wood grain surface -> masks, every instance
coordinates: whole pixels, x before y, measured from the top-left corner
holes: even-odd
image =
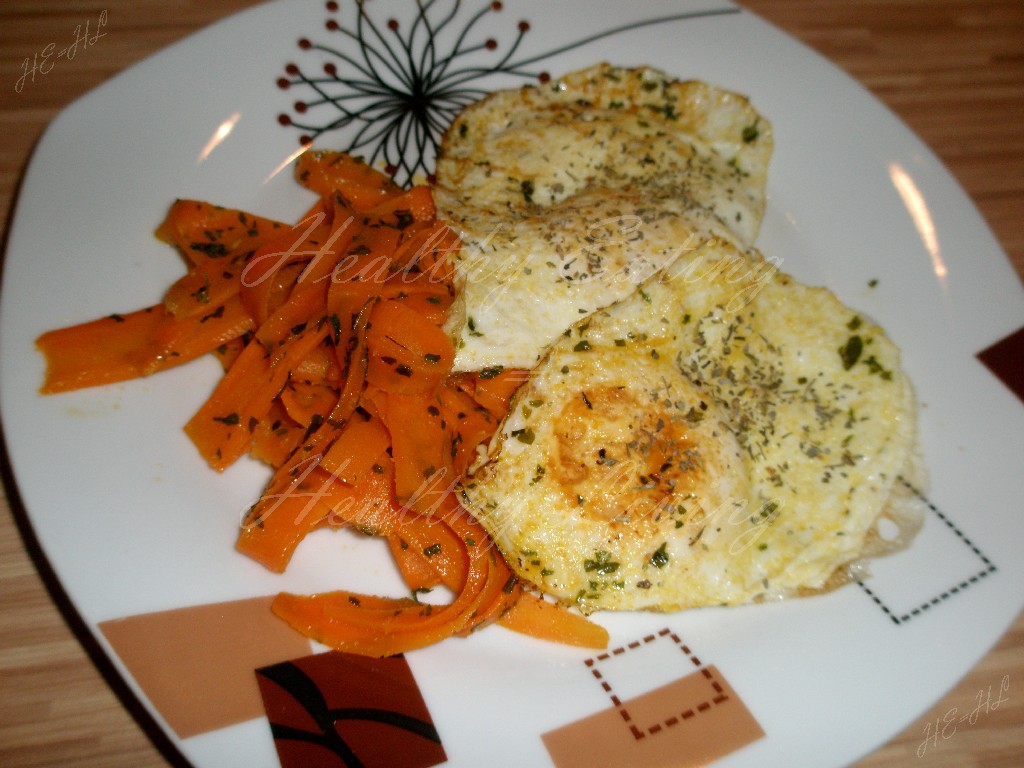
[[[1017,0],[749,0],[742,4],[814,48],[859,80],[885,102],[940,156],[977,205],[1020,275],[1024,275],[1024,34],[1024,2]],[[169,763],[127,710],[103,676],[103,664],[95,665],[49,594],[45,563],[35,561],[30,531],[18,529],[21,513],[6,476],[7,496],[0,498],[0,767],[85,766],[148,768]],[[132,2],[125,0],[5,0],[0,5],[0,199],[6,229],[17,186],[34,144],[49,121],[71,101],[145,56],[210,23],[254,3],[243,0],[175,0]],[[856,764],[860,768],[888,768],[894,766],[1016,768],[1024,764],[1024,618],[1019,617],[1006,634],[963,681],[889,743]],[[71,39],[76,27],[97,18],[106,11],[105,37],[78,56],[33,79],[24,78],[23,64],[50,44]],[[954,712],[970,712],[981,693],[1006,682],[1006,701],[997,709],[934,740],[927,739]]]

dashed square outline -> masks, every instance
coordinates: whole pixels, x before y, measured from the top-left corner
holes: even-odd
[[[702,665],[700,660],[683,641],[680,636],[668,627],[656,632],[588,659],[584,662],[601,686],[637,741],[657,734],[668,728],[690,719],[729,699],[721,684],[710,670]],[[625,703],[617,695],[598,667],[599,663],[628,652],[637,651],[668,636],[709,682],[712,693],[707,699],[646,728],[642,727],[635,722]]]
[[[977,583],[989,575],[997,571],[995,564],[944,514],[917,488],[901,476],[898,480],[922,501],[933,514],[952,531],[955,536],[977,557],[984,567],[974,574],[901,615],[891,609],[878,594],[861,581],[855,582],[895,625],[901,625],[933,608],[948,599],[962,592],[972,585]]]

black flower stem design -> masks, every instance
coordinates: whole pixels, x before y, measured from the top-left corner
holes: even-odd
[[[299,139],[307,145],[326,132],[358,126],[344,151],[351,153],[368,151],[367,163],[384,163],[400,184],[410,184],[418,174],[429,175],[428,162],[438,149],[441,136],[457,113],[489,91],[469,85],[477,79],[499,74],[546,82],[550,76],[533,68],[540,61],[615,35],[653,25],[740,13],[737,7],[722,7],[639,20],[578,39],[544,52],[516,58],[531,24],[521,20],[507,50],[488,64],[469,64],[470,60],[500,47],[495,39],[471,40],[484,17],[503,10],[503,2],[487,2],[468,15],[460,27],[453,30],[454,43],[446,54],[439,55],[438,39],[458,22],[463,0],[452,0],[446,11],[442,0],[416,0],[417,13],[405,32],[396,19],[389,19],[384,26],[373,20],[364,0],[354,0],[357,10],[351,29],[330,17],[325,26],[355,44],[351,51],[300,39],[299,48],[328,55],[332,60],[324,65],[324,76],[310,77],[292,63],[285,68],[290,78],[278,79],[279,87],[308,86],[316,98],[295,103],[294,110],[301,115],[328,105],[340,113],[324,124],[302,123],[283,113],[278,122],[310,132]],[[326,3],[332,15],[340,9],[339,2]]]

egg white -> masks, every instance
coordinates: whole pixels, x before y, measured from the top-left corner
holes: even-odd
[[[652,68],[630,69],[599,64],[547,84],[497,92],[463,110],[446,132],[437,158],[435,194],[440,215],[459,231],[464,242],[455,262],[460,292],[447,327],[456,341],[455,371],[496,367],[532,367],[569,324],[630,294],[637,285],[713,237],[733,241],[742,249],[752,245],[763,218],[767,172],[773,146],[771,125],[743,96],[700,82],[682,82]]]
[[[805,286],[726,240],[712,240],[650,277],[631,295],[567,328],[518,393],[483,462],[463,485],[464,504],[482,523],[518,574],[547,593],[589,612],[598,609],[673,609],[730,604],[824,589],[878,540],[876,525],[915,458],[916,408],[912,386],[900,367],[900,352],[877,325],[844,305],[827,289]],[[909,536],[921,522],[916,509],[899,521]]]

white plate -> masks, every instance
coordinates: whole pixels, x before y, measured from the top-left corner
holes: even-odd
[[[693,611],[669,616],[601,615],[617,646],[668,626],[726,677],[767,735],[720,760],[726,766],[842,765],[851,762],[899,732],[966,673],[999,637],[1022,607],[1024,407],[974,356],[1024,323],[1024,302],[1015,273],[972,205],[927,147],[864,90],[828,63],[749,13],[717,0],[674,2],[509,2],[469,23],[486,2],[467,2],[437,34],[432,54],[451,51],[463,29],[465,48],[493,37],[498,49],[479,48],[453,60],[472,88],[491,89],[531,81],[540,70],[556,75],[602,60],[624,65],[648,64],[745,93],[773,121],[777,147],[770,174],[769,208],[759,247],[800,279],[829,286],[847,303],[881,321],[901,348],[922,403],[924,453],[932,479],[926,528],[910,550],[879,565],[867,589],[852,585],[825,597],[742,609]],[[34,531],[74,606],[105,649],[97,622],[144,612],[273,593],[392,584],[386,564],[344,534],[312,537],[284,577],[271,574],[233,552],[234,526],[266,478],[262,468],[243,463],[219,477],[207,469],[180,430],[217,378],[217,365],[205,360],[138,382],[47,398],[37,395],[44,367],[33,341],[44,330],[157,302],[182,266],[151,233],[175,197],[192,197],[293,221],[310,203],[284,169],[303,131],[277,121],[282,112],[321,126],[330,121],[325,110],[296,114],[292,102],[313,97],[311,86],[277,87],[289,61],[311,73],[335,55],[298,47],[300,37],[363,53],[323,22],[332,17],[351,27],[355,4],[331,12],[322,2],[275,2],[236,15],[142,62],[63,110],[42,138],[24,181],[6,253],[1,313],[2,413],[12,467]],[[551,764],[539,734],[601,708],[601,696],[583,662],[591,653],[542,644],[494,628],[408,656],[453,765]],[[188,739],[169,738],[195,766],[274,766],[277,762],[265,721],[257,720]],[[363,30],[369,46],[403,56],[386,21],[396,18],[402,35],[415,28],[414,3],[379,0],[367,6],[378,31]],[[317,137],[318,146],[345,148],[355,135],[353,126]],[[513,73],[493,71],[517,38],[520,19],[531,24],[510,57]],[[453,5],[431,4],[423,20],[439,23]],[[413,41],[414,59],[426,50],[423,24]]]

